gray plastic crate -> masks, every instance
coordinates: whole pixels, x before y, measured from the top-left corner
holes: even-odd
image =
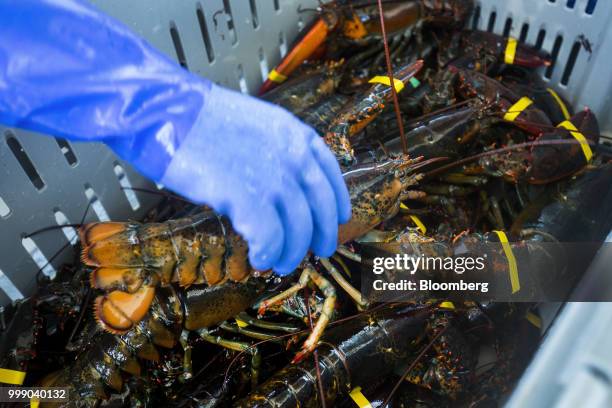
[[[30,240],[21,238],[26,234],[44,226],[80,222],[89,203],[91,207],[85,221],[139,219],[158,199],[154,195],[121,190],[122,185],[155,189],[155,185],[144,179],[102,145],[59,142],[54,139],[0,126],[0,306],[27,295],[35,289],[35,273],[44,266],[43,273],[53,275],[54,269],[74,255],[69,242],[75,242],[75,231],[70,228],[37,235]],[[317,6],[317,0],[91,0],[101,9],[126,23],[155,46],[190,70],[226,86],[252,94],[285,52],[302,27],[313,17],[313,12],[301,10]],[[480,0],[477,5],[472,27],[513,36],[551,51],[555,57],[554,67],[542,71],[543,78],[551,83],[577,108],[588,105],[598,116],[603,134],[612,137],[612,78],[610,66],[612,59],[612,26],[606,23],[612,19],[612,0]],[[583,406],[587,403],[610,407],[610,383],[612,362],[610,356],[612,303],[602,304],[569,304],[559,318],[509,403],[510,407]],[[544,310],[543,320],[547,326],[555,317],[558,305]],[[49,264],[48,260],[64,245],[70,246]],[[610,262],[608,255],[598,266],[606,265]],[[578,336],[590,329],[588,338]]]
[[[480,0],[477,5],[472,27],[513,36],[552,52],[555,62],[552,68],[541,70],[542,77],[552,85],[578,109],[588,105],[597,115],[602,133],[608,139],[612,137],[612,24],[612,0]],[[573,407],[603,408],[612,406],[612,354],[609,347],[612,342],[612,303],[570,303],[564,304],[549,304],[540,309],[545,329],[551,326],[537,353],[506,405],[506,408]],[[581,285],[580,292],[588,291],[592,296],[609,297],[611,279],[609,275],[612,256],[609,246],[601,249]],[[606,241],[612,243],[612,232]]]

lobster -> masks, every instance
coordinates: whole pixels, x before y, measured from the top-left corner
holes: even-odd
[[[347,103],[330,125],[324,137],[326,143],[331,149],[340,163],[347,166],[353,163],[354,159],[350,137],[362,130],[384,109],[385,103],[391,99],[392,95],[389,77],[382,76],[373,78],[370,82],[375,82],[367,91],[354,97],[354,100]],[[393,76],[393,85],[398,92],[406,85],[423,66],[423,60],[418,60],[414,63],[397,69]]]
[[[489,74],[494,73],[496,68],[502,64],[530,68],[537,68],[543,66],[550,66],[552,62],[551,54],[518,42],[514,37],[505,37],[489,32],[464,30],[459,33],[459,41],[453,42],[460,55],[454,59],[450,58],[450,62],[442,62],[443,65],[449,64],[458,68],[470,69]],[[451,52],[446,49],[446,53]]]
[[[123,372],[138,377],[142,376],[144,369],[139,360],[158,362],[162,359],[158,348],[173,349],[182,337],[181,333],[185,330],[190,331],[207,328],[233,317],[250,306],[264,290],[266,281],[262,278],[250,280],[243,284],[228,281],[214,286],[194,285],[187,289],[177,289],[169,285],[157,289],[146,317],[138,322],[129,332],[119,335],[104,332],[92,321],[83,331],[81,342],[85,342],[84,349],[77,355],[75,360],[64,368],[46,376],[42,381],[43,386],[56,386],[68,387],[72,396],[78,396],[82,403],[93,405],[96,400],[109,398],[109,389],[119,393],[124,387]],[[190,358],[186,351],[186,359]]]
[[[236,404],[237,407],[291,407],[300,406],[305,402],[309,406],[323,405],[317,390],[317,371],[320,372],[324,401],[327,406],[332,405],[342,393],[350,391],[354,385],[367,384],[390,374],[394,368],[411,356],[411,339],[415,339],[424,327],[425,317],[417,307],[395,307],[391,312],[380,315],[373,314],[351,320],[326,332],[325,338],[318,349],[318,366],[311,360],[305,360],[295,365],[290,365],[279,371],[256,389],[248,396]]]
[[[259,91],[260,96],[287,79],[290,74],[306,60],[311,58],[334,34],[352,43],[364,43],[378,39],[381,32],[379,10],[371,0],[360,0],[358,1],[338,1],[323,5],[320,9],[322,14],[306,29],[304,34],[296,43],[291,50],[271,72]],[[429,0],[413,0],[404,2],[388,1],[383,1],[383,17],[388,31],[392,33],[402,31],[414,26],[420,21],[445,24],[461,25],[470,13],[472,8],[472,2],[468,0],[447,0],[442,2]]]
[[[208,210],[194,216],[161,223],[144,224],[107,222],[84,225],[80,230],[82,242],[82,259],[85,264],[94,268],[90,279],[92,287],[106,292],[95,300],[95,316],[101,326],[110,333],[123,334],[132,330],[147,313],[155,296],[155,288],[175,282],[182,286],[204,283],[212,287],[227,282],[235,282],[240,285],[249,280],[250,275],[268,276],[269,272],[264,273],[253,271],[248,263],[246,243],[233,231],[229,222]],[[383,162],[357,166],[343,174],[349,190],[352,206],[352,219],[339,227],[339,242],[347,242],[361,235],[382,221],[396,214],[401,199],[410,196],[409,188],[417,183],[420,177],[415,171],[432,161],[409,160],[402,158],[395,158]],[[322,319],[305,344],[305,351],[311,351],[316,345],[316,341],[327,322]],[[314,272],[307,272],[310,278],[315,278],[324,291],[331,287]],[[328,302],[324,315],[329,317],[334,302]],[[329,298],[333,298],[333,292],[329,289]]]
[[[474,294],[476,298],[495,296],[495,299],[548,299],[563,300],[568,296],[572,286],[581,276],[598,247],[590,243],[602,242],[612,228],[611,204],[612,188],[612,164],[604,164],[589,169],[560,185],[550,186],[554,193],[544,190],[516,216],[513,225],[505,231],[476,232],[472,233],[464,232],[454,237],[424,237],[417,231],[409,229],[398,234],[392,242],[374,250],[392,254],[401,253],[417,256],[427,254],[440,258],[474,256],[481,256],[486,253],[489,267],[473,270],[468,278],[439,268],[420,270],[432,278],[447,282],[459,279],[490,283],[489,295]],[[569,259],[564,243],[579,243],[579,252]],[[449,297],[453,299],[452,293],[430,293],[430,297]],[[391,270],[388,275],[393,279],[405,278],[407,274],[397,275]],[[366,260],[373,256],[367,255]]]

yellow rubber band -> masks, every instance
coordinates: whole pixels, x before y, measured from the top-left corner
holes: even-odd
[[[504,56],[504,60],[505,64],[513,64],[515,59],[517,44],[517,39],[513,38],[514,37],[509,37],[507,41],[507,43]]]
[[[367,398],[365,397],[361,391],[361,387],[355,387],[350,393],[349,395],[354,402],[361,408],[372,408],[371,404]]]
[[[236,324],[237,322],[238,327],[243,328],[248,326],[249,324],[246,322],[237,318],[235,318]]]
[[[455,309],[455,307],[453,303],[449,301],[444,301],[439,304],[439,307],[444,308],[451,309]]]
[[[268,79],[269,79],[274,82],[279,83],[281,83],[287,80],[287,76],[283,75],[274,69],[268,74]]]
[[[507,259],[509,268],[509,273],[512,291],[513,294],[520,290],[520,285],[516,260],[513,253],[506,234],[502,231],[494,231],[497,235],[499,239]]]
[[[553,89],[549,88],[547,88],[547,90],[553,97],[559,106],[565,119],[568,120],[570,117],[569,112],[565,104],[562,99]]]
[[[26,372],[19,371],[15,370],[0,368],[0,382],[8,384],[19,385],[23,384],[26,374]]]
[[[30,407],[33,408],[38,408],[40,404],[40,401],[38,400],[33,399],[31,400],[30,401]]]
[[[509,121],[513,121],[529,106],[534,102],[528,97],[522,97],[514,104],[508,109],[503,118],[504,120]]]
[[[413,222],[421,232],[422,234],[426,234],[427,230],[426,226],[424,224],[418,217],[418,216],[410,214],[409,216]],[[405,210],[409,210],[409,209],[405,204],[401,203],[400,204],[400,208]]]
[[[388,76],[375,76],[369,80],[369,83],[378,83],[390,86],[390,81]],[[400,80],[396,78],[393,79],[394,83],[394,86],[397,93],[401,92],[404,88],[404,83]]]
[[[531,312],[528,312],[525,317],[529,322],[539,329],[543,328],[542,327],[542,322],[540,318],[540,317]]]
[[[585,137],[571,122],[566,120],[560,123],[557,127],[562,127],[570,131],[570,134],[579,142],[587,162],[591,160],[593,153],[588,142]]]

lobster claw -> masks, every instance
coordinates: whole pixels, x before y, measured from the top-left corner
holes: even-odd
[[[536,68],[542,66],[550,66],[552,62],[552,58],[550,54],[544,51],[536,49],[527,45],[518,43],[516,46],[516,50],[512,59],[512,53],[505,53],[504,59],[507,64],[512,64],[530,68]],[[509,37],[508,41],[513,41]]]
[[[306,32],[304,36],[299,39],[297,43],[275,68],[269,73],[268,77],[262,85],[258,93],[262,95],[287,79],[290,74],[317,51],[324,43],[331,29],[328,22],[322,17],[316,20]]]
[[[532,134],[538,136],[552,125],[546,114],[535,104],[533,100],[525,96],[521,97],[498,81],[483,74],[478,72],[458,68],[454,66],[448,66],[449,71],[455,73],[457,77],[457,92],[466,99],[471,98],[477,98],[485,109],[492,109],[495,115],[500,115],[504,121],[511,123]]]
[[[481,31],[471,31],[465,37],[463,41],[464,47],[468,50],[472,50],[476,51],[481,50],[485,53],[496,57],[499,61],[509,65],[516,65],[524,67],[534,68],[542,66],[550,66],[552,59],[549,53],[537,49],[529,45],[521,43],[515,38],[511,37],[505,37],[492,33]],[[479,52],[474,53],[479,55]]]
[[[579,112],[566,121],[561,122],[555,129],[542,135],[537,140],[537,144],[533,147],[531,152],[532,160],[530,168],[527,173],[529,182],[533,184],[544,184],[570,176],[582,169],[588,164],[593,154],[590,146],[598,144],[599,138],[599,127],[595,115],[586,107],[583,111]]]

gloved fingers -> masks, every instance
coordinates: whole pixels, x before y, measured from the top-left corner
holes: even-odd
[[[284,242],[282,254],[277,262],[273,266],[274,271],[283,276],[292,272],[299,264],[306,254],[310,245],[313,231],[313,223],[310,208],[306,197],[297,183],[292,179],[283,181],[283,190],[279,195],[277,203],[277,210],[280,215],[284,230]]]
[[[312,140],[311,145],[313,153],[320,166],[331,186],[335,195],[335,201],[337,206],[338,222],[345,223],[349,221],[351,217],[351,206],[349,193],[338,164],[334,156],[322,139],[323,138],[317,137]]]
[[[234,229],[247,241],[249,248],[249,260],[253,268],[259,270],[267,270],[272,268],[278,261],[282,253],[285,238],[283,225],[279,214],[273,203],[268,200],[249,197],[240,199],[233,198],[238,203],[233,205],[228,214]]]
[[[338,216],[336,198],[331,185],[323,171],[318,164],[318,161],[311,157],[311,160],[306,161],[305,167],[302,171],[302,185],[308,201],[312,215],[314,228],[310,246],[315,254],[323,257],[327,257],[332,255],[336,249],[337,244],[338,224]]]

